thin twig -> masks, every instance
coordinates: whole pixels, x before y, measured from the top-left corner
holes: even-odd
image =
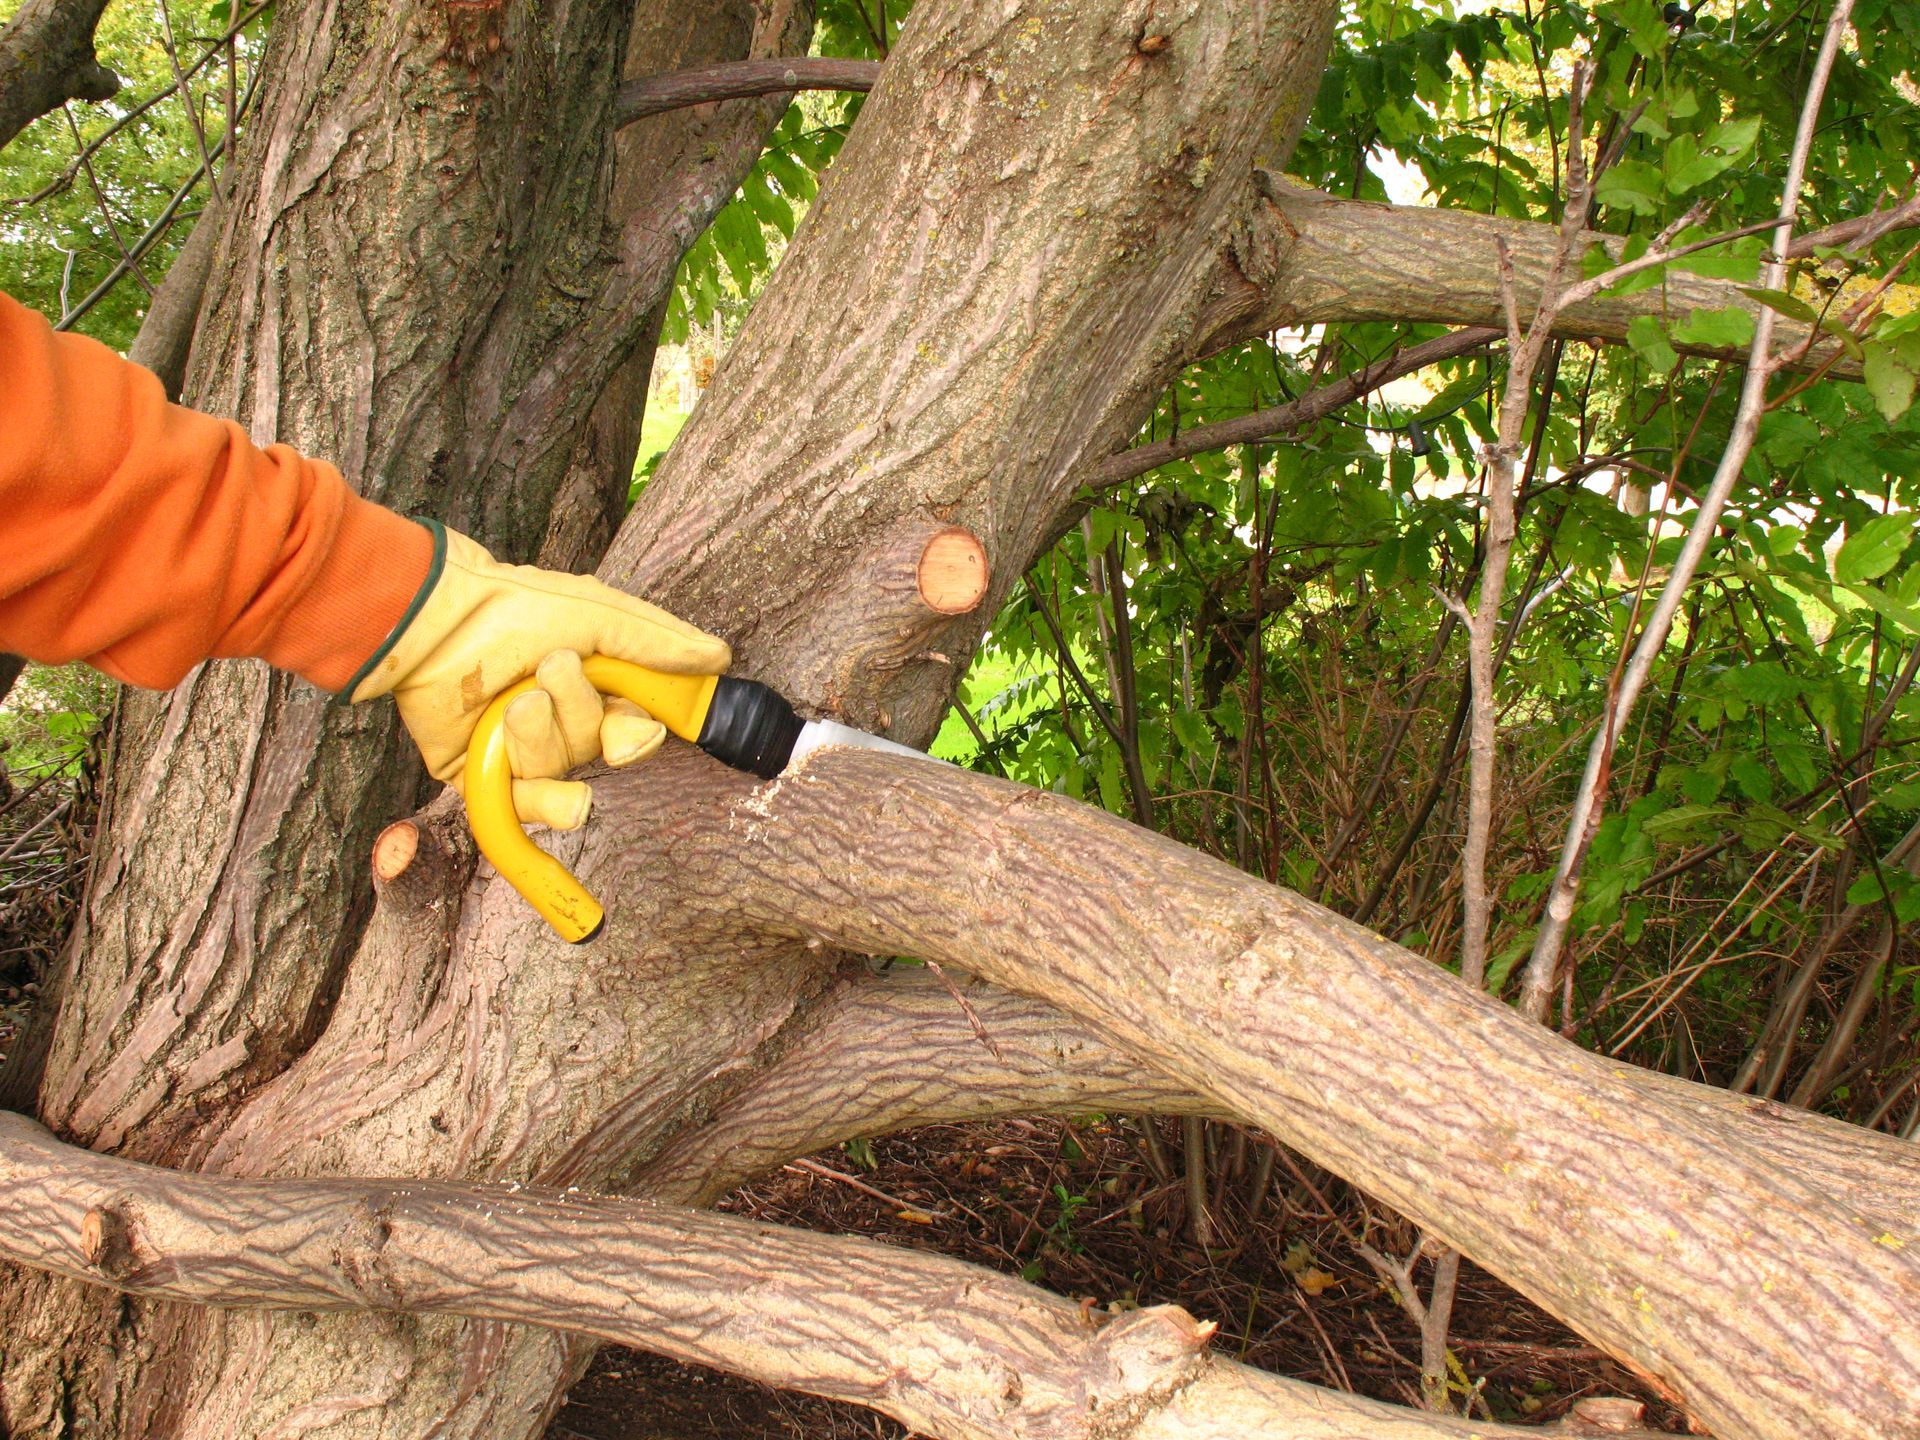
[[[90,158],[83,158],[83,169],[96,199],[98,209],[123,260],[129,260],[129,250],[116,217],[95,171]],[[85,143],[69,103],[62,105],[61,109],[75,143],[77,151],[84,151]],[[130,271],[150,297],[154,292],[153,285],[135,263]]]
[[[1756,316],[1748,367],[1728,442],[1685,543],[1590,747],[1586,769],[1572,806],[1561,855],[1522,983],[1522,1007],[1544,1013],[1556,980],[1589,847],[1598,828],[1615,750],[1627,719],[1671,631],[1673,619],[1717,529],[1722,510],[1754,444],[1766,404],[1766,385],[1775,365],[1771,351],[1776,313],[1764,306]],[[1769,257],[1760,276],[1761,288],[1780,289],[1818,113],[1853,6],[1853,0],[1836,0],[1801,111]]]
[[[902,1210],[931,1216],[937,1219],[951,1218],[944,1212],[928,1210],[900,1199],[866,1183],[851,1175],[827,1167],[809,1159],[802,1159],[787,1163],[785,1170],[814,1175],[840,1183]]]
[[[56,176],[30,195],[0,203],[9,206],[33,206],[64,191],[78,174],[83,160],[99,152],[108,141],[177,91],[178,85],[173,83],[158,91],[128,111],[88,144],[85,149]],[[208,65],[251,24],[272,9],[274,0],[264,0],[240,16],[223,35],[211,43],[183,73],[189,79]]]
[[[176,89],[195,139],[202,166],[208,177],[210,187],[218,198],[225,199],[225,192],[213,163],[202,119],[193,98],[187,77],[182,70],[171,24],[168,0],[154,0],[161,20],[163,45],[175,78]]]

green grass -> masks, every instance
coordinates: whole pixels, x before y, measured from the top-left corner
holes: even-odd
[[[671,445],[688,418],[687,413],[662,407],[649,407],[644,414],[642,432],[636,458],[635,475],[642,473]]]

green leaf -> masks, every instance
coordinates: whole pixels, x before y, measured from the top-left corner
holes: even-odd
[[[1764,306],[1788,317],[1809,325],[1818,324],[1820,317],[1819,311],[1802,299],[1786,291],[1755,286],[1741,286],[1739,291]]]
[[[1751,756],[1742,756],[1734,760],[1730,768],[1730,774],[1742,793],[1750,799],[1764,801],[1772,799],[1772,772]]]
[[[1701,804],[1686,804],[1668,809],[1645,820],[1640,828],[1651,838],[1660,843],[1679,843],[1702,832],[1715,829],[1735,812],[1725,806]]]
[[[1733,693],[1756,705],[1774,704],[1797,696],[1802,690],[1802,683],[1776,662],[1762,661],[1727,671],[1727,682]]]
[[[1452,381],[1419,410],[1415,418],[1425,425],[1452,413],[1486,390],[1489,383],[1485,373],[1475,372],[1463,375]]]
[[[1851,905],[1872,905],[1878,903],[1886,896],[1878,874],[1869,871],[1862,874],[1851,884],[1846,893],[1846,900]]]
[[[1894,346],[1870,340],[1864,344],[1864,381],[1882,416],[1889,421],[1896,420],[1909,409],[1915,397],[1916,370],[1903,360]]]
[[[1189,710],[1175,710],[1171,718],[1173,732],[1183,746],[1192,751],[1205,751],[1211,749],[1212,737],[1204,718],[1197,713]]]
[[[1108,746],[1101,755],[1097,779],[1102,806],[1113,814],[1123,814],[1127,808],[1121,782],[1121,758],[1117,747]]]
[[[1496,995],[1503,989],[1520,961],[1527,956],[1533,946],[1534,932],[1531,928],[1525,934],[1500,951],[1490,960],[1485,974],[1484,987],[1488,993]]]
[[[1663,376],[1670,372],[1678,362],[1679,355],[1670,342],[1660,321],[1652,315],[1639,315],[1628,321],[1627,340],[1634,352],[1654,374]]]
[[[1090,554],[1102,553],[1124,527],[1124,517],[1109,506],[1088,512],[1087,544]]]
[[[1619,162],[1602,175],[1595,189],[1596,198],[1603,204],[1648,216],[1658,214],[1662,201],[1663,182],[1660,173],[1652,166],[1644,162],[1628,160]]]
[[[1915,517],[1908,512],[1874,517],[1853,531],[1837,553],[1834,566],[1835,579],[1848,586],[1879,579],[1894,568],[1912,541]]]
[[[1719,123],[1712,127],[1696,142],[1688,135],[1677,136],[1668,148],[1666,185],[1669,191],[1678,194],[1700,187],[1726,170],[1753,146],[1760,124],[1759,116]]]
[[[1692,310],[1681,322],[1671,328],[1672,339],[1678,344],[1699,346],[1705,348],[1743,350],[1752,343],[1755,322],[1752,312],[1739,307]]]
[[[1894,599],[1875,587],[1842,582],[1844,588],[1883,618],[1916,635],[1920,635],[1920,609]]]

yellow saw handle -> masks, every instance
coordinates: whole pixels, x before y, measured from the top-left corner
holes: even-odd
[[[602,907],[564,864],[537,846],[522,829],[514,806],[503,719],[507,704],[536,685],[531,677],[500,692],[485,708],[473,732],[465,763],[463,791],[471,829],[481,852],[566,941],[582,944],[597,935],[605,916]],[[671,675],[610,657],[595,655],[583,659],[584,674],[600,693],[630,699],[682,739],[698,743],[719,681],[714,675]]]

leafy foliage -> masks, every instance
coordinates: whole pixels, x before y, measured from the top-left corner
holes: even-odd
[[[99,59],[123,79],[120,94],[103,104],[76,104],[42,118],[0,152],[0,289],[58,320],[90,295],[162,219],[169,203],[201,168],[200,143],[181,97],[170,94],[136,116],[136,109],[175,83],[157,11],[150,5],[109,5],[95,34]],[[74,327],[123,351],[130,344],[146,311],[148,285],[158,285],[204,204],[204,183],[142,254],[138,278],[114,287]],[[260,15],[215,62],[188,82],[207,145],[218,146],[226,130],[229,97],[237,109],[245,93],[269,15]],[[169,0],[171,25],[183,66],[225,37],[231,23],[225,1],[211,8]],[[124,121],[123,128],[81,167],[78,151]],[[0,0],[0,24],[11,18],[20,0]]]
[[[1458,949],[1465,641],[1435,593],[1471,594],[1480,564],[1478,481],[1503,355],[1438,366],[1419,394],[1371,397],[1305,434],[1172,464],[1089,503],[1088,518],[1024,579],[961,691],[985,744],[956,716],[941,733],[941,753],[1097,802],[1318,897],[1451,964]],[[1914,664],[1920,656],[1920,569],[1912,543],[1920,478],[1911,319],[1893,304],[1849,329],[1841,299],[1907,276],[1906,240],[1896,234],[1865,255],[1818,254],[1770,304],[1849,335],[1866,383],[1779,384],[1758,445],[1647,696],[1629,723],[1575,916],[1575,972],[1563,1021],[1586,1040],[1683,1073],[1728,1082],[1770,1025],[1799,1033],[1797,1060],[1761,1087],[1788,1094],[1853,986],[1886,986],[1874,1026],[1850,1036],[1811,1094],[1862,1120],[1911,1076],[1920,989],[1874,963],[1876,924],[1910,925],[1920,896],[1899,844],[1920,819]],[[1635,253],[1702,199],[1712,210],[1681,242],[1771,216],[1823,12],[1788,5],[1700,6],[1683,28],[1639,3],[1546,6],[1524,13],[1402,2],[1353,5],[1294,170],[1329,192],[1379,200],[1416,182],[1436,204],[1557,221],[1571,60],[1587,58],[1601,77],[1589,118],[1609,154],[1594,219]],[[1494,989],[1527,953],[1593,725],[1721,451],[1738,379],[1676,347],[1749,342],[1752,316],[1739,310],[1648,318],[1622,348],[1563,347],[1524,495],[1504,677]],[[1904,81],[1920,31],[1873,5],[1832,89],[1815,147],[1802,230],[1867,211],[1906,191],[1913,158]],[[1358,324],[1260,342],[1190,369],[1163,399],[1145,440],[1274,405],[1432,331]],[[1751,237],[1675,262],[1698,272],[1752,281],[1762,242]],[[1785,981],[1807,964],[1820,972],[1814,1018],[1784,1009]],[[1821,949],[1844,906],[1857,907],[1830,952]],[[1867,1077],[1839,1090],[1829,1082],[1850,1064]]]

